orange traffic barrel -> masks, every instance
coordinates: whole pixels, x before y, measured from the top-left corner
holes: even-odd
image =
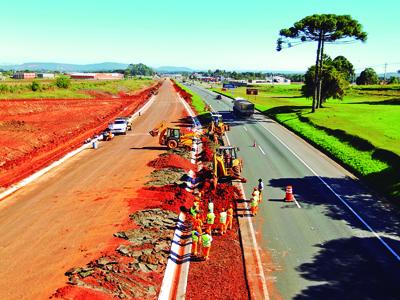
[[[292,186],[288,185],[290,186],[286,186],[286,191],[285,200],[286,202],[290,202],[294,201],[293,190],[292,191]]]

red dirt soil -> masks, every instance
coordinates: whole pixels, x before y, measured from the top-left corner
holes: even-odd
[[[198,262],[192,261],[190,266],[186,296],[186,299],[203,299],[207,298],[218,299],[249,299],[246,283],[244,265],[242,257],[242,251],[239,240],[238,227],[236,219],[234,219],[233,228],[223,236],[213,234],[213,240],[210,252],[210,259],[206,261],[200,261]],[[210,295],[208,297],[203,295]]]
[[[140,91],[136,94],[131,96],[125,94],[121,97],[105,99],[101,97],[96,99],[52,99],[42,100],[38,99],[20,100],[0,100],[0,187],[6,187],[17,182],[61,157],[82,144],[84,140],[105,129],[110,121],[117,116],[131,114],[144,104],[159,84]]]
[[[194,166],[189,160],[185,159],[181,156],[176,154],[167,154],[169,155],[164,155],[150,162],[149,162],[148,166],[152,167],[156,169],[159,169],[171,167],[180,168],[185,170],[188,171],[194,168]]]
[[[113,298],[113,297],[100,292],[95,291],[93,290],[80,287],[72,286],[66,286],[57,290],[57,292],[50,298],[55,298],[69,300],[111,300],[116,298]]]

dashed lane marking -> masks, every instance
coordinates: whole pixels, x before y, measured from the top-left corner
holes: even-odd
[[[400,262],[400,255],[384,241],[381,237],[352,207],[348,204],[346,200],[345,200],[313,169],[301,158],[287,145],[276,135],[263,124],[260,125],[273,136],[290,152],[301,162],[328,188],[350,211],[368,230],[373,234],[390,253]]]

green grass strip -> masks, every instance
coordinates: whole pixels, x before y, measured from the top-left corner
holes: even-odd
[[[204,101],[202,100],[200,96],[195,93],[185,86],[180,83],[176,81],[175,80],[175,84],[192,96],[192,105],[194,109],[199,115],[207,113],[207,112],[205,109],[206,105]]]

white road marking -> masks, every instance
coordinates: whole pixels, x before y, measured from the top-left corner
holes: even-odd
[[[261,126],[273,136],[286,148],[301,162],[328,188],[351,212],[382,244],[399,262],[400,260],[400,255],[396,253],[394,249],[389,246],[375,231],[348,203],[338,193],[320,176],[301,158],[288,146],[277,136],[273,132],[267,128],[262,123]]]
[[[267,155],[266,154],[260,146],[258,146],[258,147],[263,154],[263,155]]]
[[[242,127],[245,129],[243,130],[248,131],[246,127],[244,126]]]
[[[301,207],[299,203],[294,196],[293,198],[298,208],[302,208]]]

